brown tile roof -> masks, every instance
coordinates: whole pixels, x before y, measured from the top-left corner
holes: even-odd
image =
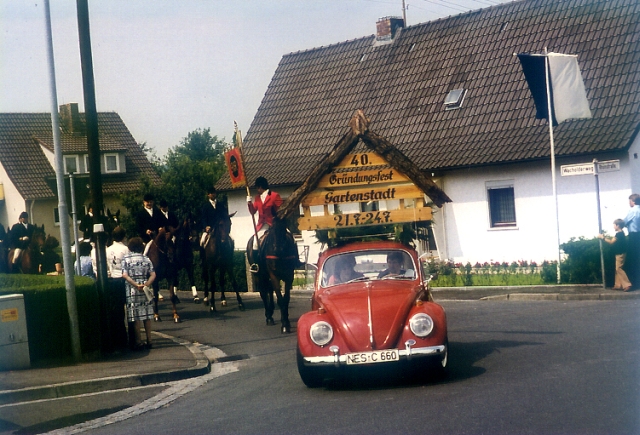
[[[525,0],[495,6],[403,29],[392,44],[375,46],[372,36],[283,56],[244,140],[245,165],[251,181],[261,174],[273,185],[300,184],[347,130],[348,121],[355,110],[361,108],[371,120],[371,129],[394,144],[423,170],[436,171],[471,166],[549,158],[549,141],[546,120],[535,120],[535,106],[515,53],[551,51],[578,55],[593,118],[566,122],[554,128],[556,153],[560,156],[623,150],[629,146],[640,124],[640,70],[640,3],[636,0]],[[457,110],[444,110],[443,101],[448,92],[457,88],[468,89],[463,106]],[[223,177],[217,186],[230,188],[228,177]]]
[[[51,118],[49,113],[0,113],[0,160],[11,180],[25,199],[51,198],[56,196],[44,179],[55,176],[54,171],[39,144],[53,150],[53,143],[51,127]],[[103,194],[115,194],[139,188],[140,176],[145,175],[158,184],[160,180],[146,157],[118,114],[113,112],[98,113],[98,119],[101,151],[125,150],[126,174],[103,174]],[[86,136],[73,137],[70,133],[63,133],[61,139],[63,152],[87,152]],[[84,113],[80,117],[84,121]]]

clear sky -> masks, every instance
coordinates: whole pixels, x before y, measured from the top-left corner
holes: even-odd
[[[98,112],[118,112],[138,142],[145,142],[161,156],[196,128],[210,128],[213,135],[230,140],[233,134],[233,120],[245,134],[282,56],[289,53],[375,34],[376,19],[387,16],[402,16],[402,0],[88,0],[97,107]],[[51,107],[49,84],[44,4],[43,0],[2,0],[0,4],[0,112],[49,112]],[[76,0],[51,0],[51,7],[58,104],[77,102],[84,112],[76,7]],[[505,0],[405,0],[408,26],[505,2]]]

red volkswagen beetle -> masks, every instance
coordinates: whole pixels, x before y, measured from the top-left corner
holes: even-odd
[[[429,288],[430,277],[423,268],[415,250],[406,245],[390,241],[356,242],[328,250],[320,255],[311,310],[300,317],[297,326],[297,366],[303,382],[309,387],[322,386],[325,379],[339,378],[350,371],[376,367],[405,372],[405,368],[413,369],[413,373],[442,375],[447,367],[448,346],[446,316],[443,308],[432,300]]]

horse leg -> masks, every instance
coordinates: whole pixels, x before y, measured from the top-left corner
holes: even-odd
[[[276,291],[277,301],[281,314],[281,333],[290,333],[291,329],[288,312],[290,299],[290,293],[292,286],[292,281],[285,281],[284,295],[279,285]]]
[[[220,304],[224,307],[228,306],[227,305],[227,299],[224,294],[224,288],[226,284],[225,276],[224,276],[226,272],[226,268],[221,264],[218,268],[219,277],[220,291]]]
[[[215,301],[216,282],[215,278],[216,266],[212,264],[208,266],[208,271],[210,282],[210,291],[209,302],[210,312],[216,312]]]
[[[159,280],[157,277],[152,284],[153,291],[154,297],[153,303],[154,317],[154,321],[158,322],[162,321],[159,315],[158,307],[159,293]]]
[[[233,272],[233,267],[227,267],[227,271],[233,289],[236,294],[237,304],[238,302],[238,307],[240,311],[244,311],[245,308],[241,297],[238,289],[238,285],[237,281]]]
[[[196,289],[194,274],[193,259],[190,259],[186,266],[184,267],[186,271],[191,289],[193,298],[193,302],[197,304],[200,303],[200,299],[198,295],[197,288]]]
[[[203,303],[208,306],[209,298],[209,273],[205,255],[206,255],[203,249],[201,249],[200,252],[202,279],[204,283],[204,294]]]
[[[275,325],[275,322],[273,318],[274,309],[275,309],[273,297],[273,290],[269,282],[261,282],[258,278],[254,276],[253,278],[254,288],[258,288],[265,310],[266,324],[270,326],[271,325]]]
[[[174,323],[180,323],[180,318],[177,312],[177,309],[176,304],[180,302],[175,292],[175,286],[170,284],[169,286],[170,298],[172,306]]]

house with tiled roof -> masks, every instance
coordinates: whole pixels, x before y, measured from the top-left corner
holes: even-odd
[[[371,121],[370,128],[395,146],[445,191],[452,201],[435,210],[433,226],[439,257],[464,262],[531,260],[556,260],[558,242],[551,170],[550,136],[547,121],[536,119],[536,107],[516,53],[554,52],[577,55],[592,115],[591,119],[569,120],[554,127],[559,238],[561,243],[573,237],[594,237],[599,229],[594,176],[562,176],[562,166],[600,161],[617,161],[616,170],[598,176],[603,229],[611,230],[611,221],[628,213],[628,195],[640,191],[640,91],[640,3],[635,0],[522,0],[490,7],[408,27],[398,17],[379,20],[377,34],[283,56],[243,142],[244,163],[249,181],[263,175],[284,198],[293,191],[331,150],[348,129],[348,122],[354,111],[361,108]],[[230,182],[224,177],[217,186],[228,190],[230,208],[239,210],[233,228],[235,238],[245,240],[253,232],[244,201],[245,191],[230,189]],[[306,244],[313,245],[313,234],[303,234]]]
[[[3,194],[0,203],[0,221],[7,229],[18,221],[19,214],[23,211],[29,212],[30,222],[40,225],[44,224],[46,232],[59,238],[60,234],[58,212],[58,202],[55,184],[54,146],[50,113],[0,113],[0,182]],[[142,177],[148,177],[152,183],[159,183],[160,179],[143,152],[118,114],[114,112],[98,113],[98,125],[103,194],[105,207],[115,211],[121,206],[117,195],[139,188]],[[73,173],[84,182],[75,183],[86,192],[78,192],[77,196],[88,198],[88,151],[84,113],[79,113],[77,102],[60,106],[61,145],[65,174]],[[77,204],[79,219],[83,216],[86,204]]]

